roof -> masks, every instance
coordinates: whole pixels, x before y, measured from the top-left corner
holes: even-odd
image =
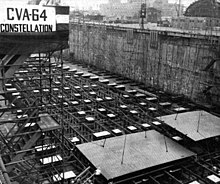
[[[144,132],[137,133],[126,135],[126,144],[125,141],[125,135],[120,136],[107,139],[104,146],[104,140],[97,141],[83,144],[77,145],[77,147],[80,151],[96,168],[100,168],[102,175],[108,180],[123,176],[128,174],[150,168],[182,159],[189,158],[195,154],[178,144],[172,140],[166,137],[154,130],[146,132],[146,138]],[[125,143],[124,157],[122,164],[122,159],[124,143]],[[165,139],[167,144],[168,151],[166,151]]]
[[[220,18],[220,3],[215,0],[197,0],[188,7],[185,12],[185,16],[198,17],[205,17]]]

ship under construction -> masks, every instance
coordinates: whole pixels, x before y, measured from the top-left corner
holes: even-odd
[[[117,26],[95,24],[75,22],[63,22],[69,14],[69,7],[56,5],[56,2],[50,1],[51,5],[42,6],[60,20],[55,23],[56,30],[49,26],[44,31],[15,31],[15,27],[0,32],[0,94],[0,184],[155,184],[220,184],[220,117],[219,104],[215,103],[209,105],[197,102],[181,94],[172,94],[153,85],[148,86],[138,81],[85,62],[79,59],[73,59],[67,50],[70,46],[75,49],[75,55],[79,46],[76,41],[81,42],[80,35],[72,34],[72,27],[78,30],[88,31],[88,36],[92,28],[101,32],[103,39],[108,39],[103,30],[118,31],[121,35],[124,31],[130,38],[134,34],[131,28],[121,28]],[[216,34],[200,32],[188,32],[160,28],[163,30],[134,29],[142,35],[150,35],[151,41],[151,47],[155,48],[158,35],[162,37],[185,37],[192,39],[201,39],[201,45],[206,41],[210,43],[210,48],[218,50],[220,46],[219,41],[220,32],[215,30]],[[213,84],[207,88],[207,92],[212,88],[219,88],[219,74],[212,70]],[[210,59],[203,72],[208,71],[219,62],[219,58]],[[206,0],[201,0],[192,4],[187,11],[188,15],[200,2]],[[46,18],[44,9],[39,9],[42,19]],[[38,5],[41,1],[29,1],[30,4]]]

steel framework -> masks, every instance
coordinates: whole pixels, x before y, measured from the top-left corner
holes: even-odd
[[[183,106],[182,111],[194,110],[198,107],[192,105],[181,97],[172,97],[159,90],[151,89],[152,93],[147,92],[139,86],[131,81],[122,77],[112,75],[108,73],[95,70],[84,72],[74,65],[64,63],[62,57],[62,50],[60,59],[56,63],[51,57],[51,53],[45,54],[40,53],[27,59],[25,63],[16,71],[13,77],[7,78],[3,76],[4,91],[1,95],[3,96],[2,101],[5,105],[1,109],[1,127],[3,127],[1,133],[1,156],[8,174],[11,180],[21,183],[53,183],[57,182],[64,183],[73,182],[90,183],[96,170],[76,149],[74,145],[111,137],[154,129],[173,139],[178,136],[178,142],[193,151],[200,150],[199,154],[206,153],[213,153],[215,156],[208,155],[205,159],[194,160],[190,163],[184,163],[183,166],[173,165],[151,174],[143,174],[134,178],[129,178],[119,183],[124,183],[133,181],[133,183],[186,183],[195,180],[201,181],[201,183],[208,183],[209,180],[204,178],[211,174],[217,175],[219,167],[219,154],[215,154],[211,147],[204,147],[204,143],[195,143],[186,136],[170,127],[156,117],[164,115],[179,113],[179,108]],[[195,165],[204,170],[205,174],[197,171]],[[68,172],[72,175],[69,178],[64,174]],[[11,65],[2,65],[3,70]],[[128,84],[132,89],[127,89]],[[217,168],[216,172],[213,168]]]

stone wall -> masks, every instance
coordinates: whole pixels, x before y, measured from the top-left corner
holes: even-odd
[[[104,27],[80,25],[71,25],[70,36],[70,52],[74,55],[74,59],[96,66],[99,68],[107,70],[146,84],[161,88],[165,91],[176,94],[182,94],[195,101],[204,102],[211,104],[218,104],[220,101],[219,83],[217,86],[220,76],[220,62],[216,62],[208,71],[203,71],[210,62],[212,58],[217,58],[219,52],[210,46],[210,41],[196,38],[188,38],[173,36],[169,36],[155,32],[149,33],[143,33],[128,29],[119,29],[111,27]],[[212,88],[208,86],[213,86]]]

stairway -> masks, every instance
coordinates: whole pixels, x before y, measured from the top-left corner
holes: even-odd
[[[23,161],[26,159],[27,151],[24,151],[30,149],[36,144],[36,143],[42,135],[42,133],[38,131],[35,133],[27,134],[21,137],[19,137],[19,139],[13,147],[13,148],[15,151],[13,155],[4,156],[4,161],[6,164],[6,169],[8,173],[10,178],[20,183],[30,183],[31,179],[33,182],[36,178],[32,175],[29,173],[36,169],[35,164],[36,166],[36,162],[31,160]],[[23,175],[25,176],[20,176]]]
[[[38,110],[36,109],[35,109],[31,111],[24,111],[23,114],[19,115],[19,119],[17,119],[15,120],[18,122],[15,122],[14,126],[10,128],[10,129],[6,136],[5,134],[5,138],[7,141],[7,145],[16,150],[17,146],[16,147],[16,143],[23,139],[27,140],[26,139],[25,136],[27,136],[29,135],[24,133],[26,133],[36,131],[40,128],[36,125],[38,124],[33,124],[36,122],[33,122],[38,120],[36,116],[36,118],[33,118],[37,114]],[[23,136],[17,136],[20,134],[24,134]],[[16,117],[18,118],[18,116]],[[30,118],[31,116],[32,118]],[[19,120],[19,123],[18,121]]]
[[[20,183],[20,182],[25,183],[30,183],[29,179],[29,175],[20,177],[20,174],[28,173],[36,167],[32,167],[35,163],[30,160],[31,161],[25,161],[24,163],[23,159],[26,155],[27,151],[25,150],[31,149],[36,143],[42,135],[40,128],[36,122],[40,119],[33,118],[33,119],[28,117],[33,117],[37,116],[37,112],[36,108],[35,110],[31,110],[23,112],[24,113],[19,116],[25,116],[23,115],[28,114],[27,118],[19,121],[12,129],[11,127],[10,133],[5,137],[7,141],[7,147],[4,148],[4,153],[9,153],[8,155],[4,154],[3,159],[6,166],[6,169],[10,177]]]
[[[2,56],[4,55],[1,56],[4,58],[0,59],[1,63],[4,67],[2,70],[1,68],[2,72],[0,73],[0,77],[3,77],[1,78],[5,79],[4,83],[8,82],[6,80],[9,78],[13,76],[16,70],[20,69],[19,68],[29,56],[30,55],[17,55],[19,54],[15,55],[11,54],[12,55],[6,55]],[[4,85],[3,81],[1,79],[0,84],[0,92],[3,92],[3,83]]]
[[[29,56],[30,55],[14,55],[9,57],[10,59],[11,60],[6,60],[5,63],[5,78],[7,78],[12,77],[16,70],[18,70],[20,66]]]
[[[36,141],[41,137],[41,132],[37,132],[37,133],[27,136],[22,137],[22,139],[18,142],[16,146],[18,145],[19,146],[21,150],[27,150],[31,148],[31,147],[35,145]],[[13,157],[11,159],[10,163],[16,162],[20,160],[21,160],[21,158],[25,156],[26,152],[22,152],[17,154]],[[7,167],[6,168],[9,173],[10,173],[14,167],[15,166],[11,165]]]
[[[35,147],[36,143],[42,136],[44,132],[48,132],[60,127],[49,115],[39,115],[39,119],[35,119],[38,117],[38,111],[39,110],[35,109],[30,111],[28,118],[25,119],[20,122],[20,125],[17,130],[13,135],[8,136],[8,141],[7,145],[14,150],[6,150],[12,152],[8,155],[4,155],[3,159],[6,166],[6,169],[9,174],[9,177],[13,180],[24,183],[29,183],[34,181],[39,178],[37,178],[39,164],[37,160],[35,160],[32,154],[29,154],[31,150]],[[22,112],[24,113],[20,116],[24,116],[26,112]]]
[[[5,56],[5,54],[0,54],[0,60],[2,60]]]

